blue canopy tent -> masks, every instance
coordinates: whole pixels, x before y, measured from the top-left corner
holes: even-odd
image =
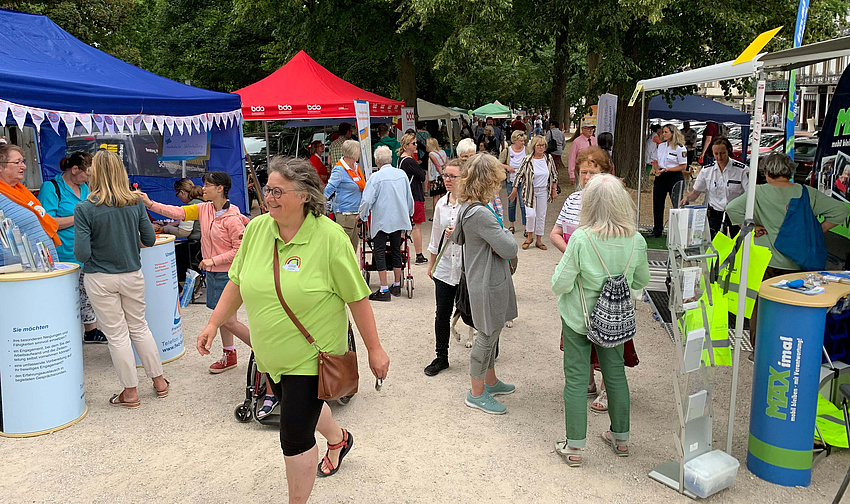
[[[745,112],[709,99],[694,95],[689,95],[673,98],[670,105],[662,95],[656,95],[650,99],[648,117],[652,119],[660,119],[690,121],[710,121],[718,123],[733,123],[741,125],[742,150],[745,164],[750,131],[751,116]]]
[[[158,201],[179,204],[173,192],[173,182],[184,174],[163,166],[166,161],[196,159],[189,176],[196,176],[206,170],[227,172],[232,178],[231,201],[244,212],[248,207],[242,133],[241,99],[236,95],[209,91],[182,84],[151,73],[115,58],[76,39],[46,17],[7,10],[0,11],[0,125],[13,124],[34,127],[38,132],[39,167],[44,181],[59,173],[59,161],[65,156],[68,136],[82,136],[94,141],[105,136],[112,138],[130,135],[144,135],[156,139],[158,150],[150,168],[143,167],[130,173],[130,179]],[[181,150],[175,148],[181,141],[184,146],[194,143],[194,149]],[[170,158],[164,152],[171,149]]]

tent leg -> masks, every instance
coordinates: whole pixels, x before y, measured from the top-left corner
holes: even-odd
[[[184,160],[181,161],[182,171],[182,178],[186,178],[187,173],[186,166],[186,161]]]
[[[447,130],[449,138],[450,144],[450,153],[451,151],[450,157],[454,155],[455,151],[454,141],[453,136],[453,122],[451,118],[447,118]]]
[[[267,170],[270,163],[270,146],[269,142],[268,121],[266,120],[263,121],[264,128],[266,147],[266,159],[267,165],[266,163]]]
[[[641,92],[641,112],[640,135],[639,155],[638,166],[638,182],[637,205],[637,221],[636,226],[637,232],[640,232],[641,195],[642,187],[642,174],[644,167],[644,136],[646,128],[645,107],[645,92]]]
[[[726,452],[731,454],[734,429],[741,343],[748,287],[749,261],[751,245],[750,231],[743,238],[743,243],[740,280],[739,279],[738,300],[732,373],[732,379],[727,437]],[[765,79],[763,71],[759,71],[754,115],[753,116],[753,146],[760,146],[761,128],[765,90]],[[750,159],[749,188],[747,195],[744,226],[752,222],[754,211],[756,179],[758,168],[758,155],[752,155]]]
[[[296,142],[295,147],[295,158],[298,158],[298,152],[300,145],[300,127],[298,127],[297,130]]]

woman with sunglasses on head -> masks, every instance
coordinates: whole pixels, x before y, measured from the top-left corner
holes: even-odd
[[[228,280],[228,271],[241,243],[241,238],[249,218],[242,215],[237,207],[229,202],[228,195],[231,185],[230,176],[224,172],[208,172],[203,175],[203,197],[206,202],[178,207],[152,201],[145,193],[139,192],[147,208],[154,212],[173,219],[186,220],[199,220],[201,229],[201,246],[203,259],[200,264],[200,269],[205,270],[207,304],[207,308],[214,309]],[[233,339],[234,335],[250,346],[250,334],[248,328],[237,320],[235,314],[221,328],[223,352],[221,359],[212,364],[209,369],[210,373],[217,374],[236,367],[237,357]]]

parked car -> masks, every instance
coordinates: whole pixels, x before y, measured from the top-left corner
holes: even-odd
[[[759,149],[759,156],[768,153],[779,145],[784,145],[784,133],[779,133],[774,132],[770,133],[764,134],[761,137]],[[742,148],[741,144],[735,145],[733,143],[733,158],[742,161]],[[749,156],[752,152],[752,147],[750,143],[747,153]]]

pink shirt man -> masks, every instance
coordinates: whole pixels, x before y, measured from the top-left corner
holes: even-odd
[[[597,145],[597,141],[593,135],[594,126],[590,122],[586,121],[582,123],[581,133],[572,143],[570,148],[568,164],[568,172],[571,182],[574,182],[576,177],[575,166],[577,155],[583,150],[590,146]]]

